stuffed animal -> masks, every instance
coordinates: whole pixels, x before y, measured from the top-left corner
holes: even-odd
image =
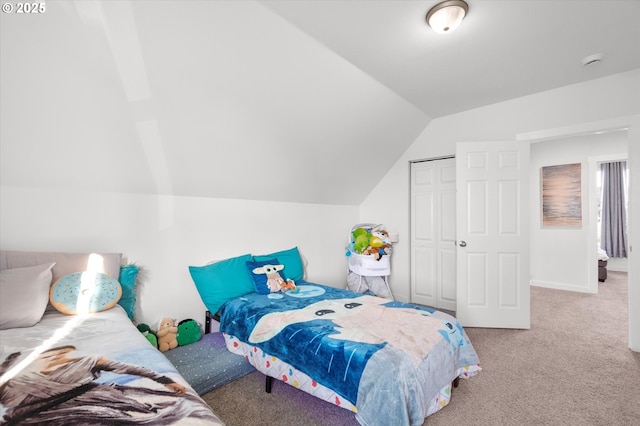
[[[353,231],[353,241],[354,243],[353,248],[356,253],[362,254],[365,249],[369,246],[371,234],[367,230],[363,228],[358,228]]]
[[[284,265],[271,265],[263,265],[262,267],[254,268],[252,272],[255,274],[266,274],[267,280],[267,286],[271,293],[280,291],[282,288],[282,286],[285,282],[278,272],[284,269]]]
[[[284,292],[298,293],[299,291],[295,283],[292,279],[287,279],[286,281],[281,284],[281,290],[284,294]]]
[[[360,254],[369,255],[373,256],[376,260],[380,260],[382,256],[391,254],[391,241],[388,232],[385,230],[373,230],[369,236],[368,245],[359,252]]]
[[[157,337],[154,331],[151,329],[149,325],[142,323],[137,325],[138,330],[142,333],[149,342],[152,345],[156,348],[158,348],[158,342]]]
[[[178,331],[177,338],[178,346],[182,346],[199,341],[201,339],[202,335],[200,324],[192,319],[186,319],[179,322],[177,327]]]
[[[178,346],[177,336],[178,330],[174,320],[170,318],[163,318],[160,322],[158,329],[156,333],[158,340],[158,348],[161,352],[165,352]]]
[[[372,232],[372,239],[371,246],[380,248],[384,249],[385,253],[383,254],[390,254],[392,245],[392,242],[388,231],[384,230],[376,230]],[[372,242],[376,239],[376,245]]]

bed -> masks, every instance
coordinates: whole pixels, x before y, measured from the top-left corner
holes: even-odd
[[[0,424],[18,424],[78,425],[82,424],[157,425],[179,424],[200,425],[220,425],[224,424],[187,383],[165,356],[150,344],[131,321],[131,305],[117,304],[94,312],[93,305],[86,311],[71,314],[60,312],[52,295],[57,283],[64,283],[67,277],[85,269],[90,262],[88,254],[11,252],[0,251],[1,295],[0,336]],[[121,275],[120,254],[95,255],[101,262],[99,276],[106,275],[126,281]]]
[[[607,278],[607,266],[609,258],[605,250],[599,247],[598,248],[598,278],[599,282],[605,282]]]
[[[454,317],[436,310],[305,281],[297,247],[289,250],[259,256],[245,255],[201,267],[191,267],[192,276],[205,303],[211,312],[218,312],[221,332],[230,351],[245,357],[257,369],[269,377],[278,379],[331,403],[352,411],[360,424],[369,426],[384,425],[422,425],[426,417],[446,406],[451,398],[452,385],[460,379],[473,377],[481,370],[477,355],[463,328]],[[295,277],[296,291],[265,292],[254,276],[245,272],[259,270],[255,264],[280,265]],[[220,282],[225,282],[225,290],[211,290]],[[255,283],[253,288],[244,280],[248,278]],[[228,291],[222,298],[220,291]]]

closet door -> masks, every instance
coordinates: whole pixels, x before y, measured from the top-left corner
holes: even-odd
[[[456,215],[455,158],[411,163],[411,302],[442,309],[455,310],[456,306],[456,248],[455,243]]]

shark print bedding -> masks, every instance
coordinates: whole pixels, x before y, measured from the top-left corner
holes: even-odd
[[[478,357],[464,330],[454,317],[436,310],[299,280],[297,293],[249,294],[226,302],[221,309],[220,330],[224,333],[229,350],[243,355],[260,371],[355,412],[356,418],[362,425],[422,425],[425,418],[448,403],[452,381],[458,377],[469,378],[480,372]]]

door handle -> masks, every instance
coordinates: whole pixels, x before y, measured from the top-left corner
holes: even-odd
[[[459,243],[458,243],[460,247],[466,247],[467,243],[464,241],[459,241]]]

